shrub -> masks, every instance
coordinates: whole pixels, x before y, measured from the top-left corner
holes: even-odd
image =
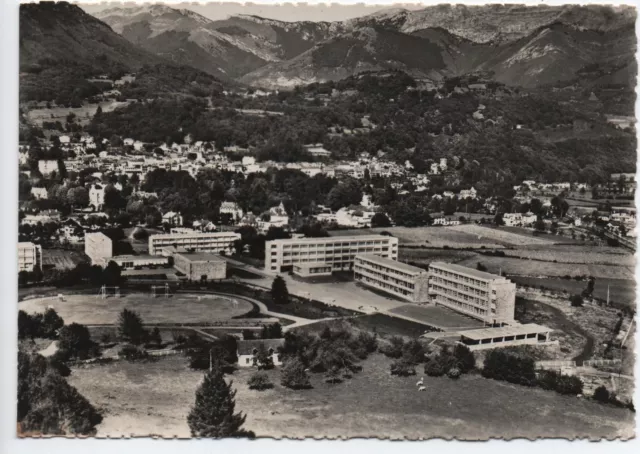
[[[467,373],[475,368],[475,358],[473,354],[467,346],[461,344],[457,344],[454,349],[453,353],[457,361],[458,367],[462,373]]]
[[[452,379],[456,379],[460,378],[461,374],[461,370],[457,367],[453,367],[447,372],[447,376]]]
[[[593,395],[593,399],[599,402],[604,403],[608,403],[610,399],[610,394],[606,387],[604,386],[599,386],[599,387],[595,389],[595,391]]]
[[[58,342],[58,352],[55,353],[61,360],[76,359],[84,360],[99,355],[100,351],[96,343],[92,341],[89,331],[86,326],[75,323],[63,327],[60,331]]]
[[[421,342],[416,339],[412,339],[403,345],[402,352],[402,361],[412,364],[420,364],[426,362],[425,353],[425,348]]]
[[[582,307],[584,303],[582,296],[575,294],[576,295],[572,295],[570,299],[571,305],[573,307]]]
[[[445,365],[440,362],[437,358],[432,358],[425,364],[424,369],[425,374],[429,376],[436,377],[443,376],[447,371]]]
[[[403,376],[404,377],[408,376],[417,375],[413,364],[403,359],[402,360],[393,362],[390,367],[391,375]]]
[[[372,353],[376,351],[378,347],[377,342],[377,335],[362,331],[358,335],[356,339],[357,341],[367,353]]]
[[[556,391],[561,394],[570,395],[575,395],[582,394],[583,390],[583,383],[581,379],[575,376],[560,375],[557,384]]]
[[[386,356],[392,358],[400,358],[403,353],[404,341],[401,337],[397,336],[392,336],[389,340],[388,344],[384,345],[380,348],[380,352]]]
[[[249,378],[248,383],[249,389],[258,390],[260,391],[268,389],[273,388],[273,384],[270,381],[266,373],[262,372],[256,372]]]
[[[148,352],[142,347],[129,344],[125,344],[118,352],[118,356],[132,362],[145,360],[149,358]]]
[[[526,386],[535,386],[536,380],[534,362],[532,358],[496,349],[489,352],[485,359],[482,374],[485,377],[509,382]]]
[[[281,369],[281,384],[286,387],[293,389],[307,389],[312,387],[304,365],[298,358],[287,361]]]

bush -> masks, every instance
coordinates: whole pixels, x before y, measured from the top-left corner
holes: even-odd
[[[393,336],[389,339],[389,343],[380,347],[380,352],[386,356],[390,358],[400,358],[403,353],[404,341],[401,337],[397,336]]]
[[[462,373],[467,373],[475,368],[476,363],[475,358],[473,354],[467,346],[461,344],[457,344],[454,349],[454,355],[457,360],[458,367]]]
[[[377,335],[362,331],[357,336],[356,340],[364,350],[368,353],[372,353],[376,351],[378,347],[377,342]]]
[[[581,379],[575,376],[560,375],[557,385],[556,390],[558,393],[566,395],[575,395],[582,394],[583,390],[583,383]]]
[[[582,307],[584,303],[582,296],[575,294],[576,295],[572,295],[570,299],[571,305],[573,307]]]
[[[610,400],[610,394],[606,387],[602,386],[598,386],[600,387],[596,388],[593,397],[593,399],[599,402],[604,403],[608,403]]]
[[[298,358],[287,361],[281,369],[281,384],[286,387],[293,389],[308,389],[312,387],[304,365]]]
[[[447,371],[446,366],[439,361],[438,358],[432,358],[426,363],[424,367],[424,371],[428,376],[437,377],[443,376]]]
[[[455,367],[453,367],[447,372],[447,376],[452,379],[456,379],[460,378],[461,374],[461,370],[459,368]]]
[[[536,380],[534,362],[532,358],[496,349],[489,352],[485,359],[482,374],[485,378],[489,378],[527,386],[535,386]]]
[[[82,360],[94,357],[99,355],[100,351],[97,344],[92,341],[89,331],[86,326],[75,323],[61,327],[58,342],[58,350],[56,354],[59,359],[65,361],[69,359],[77,359]]]
[[[128,361],[134,362],[137,361],[148,360],[149,356],[148,352],[142,347],[129,344],[125,344],[118,352],[118,356]]]
[[[260,391],[268,389],[273,388],[273,384],[270,381],[266,373],[262,372],[256,372],[249,378],[248,383],[249,389],[258,390]]]
[[[412,339],[403,345],[402,352],[402,361],[412,364],[420,364],[426,362],[425,353],[425,348],[421,342],[416,339]]]
[[[408,376],[417,375],[413,364],[403,359],[399,361],[393,362],[390,367],[391,375],[395,375],[404,377]]]

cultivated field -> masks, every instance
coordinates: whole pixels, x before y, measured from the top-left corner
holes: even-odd
[[[633,414],[629,410],[600,405],[592,401],[485,379],[477,375],[464,376],[459,380],[425,377],[426,391],[418,392],[415,386],[416,377],[398,378],[389,375],[390,360],[376,353],[363,363],[363,370],[345,383],[334,385],[323,383],[321,375],[312,375],[313,389],[293,391],[280,386],[280,370],[267,371],[276,388],[262,392],[249,390],[246,382],[254,369],[239,370],[231,376],[236,390],[236,410],[248,414],[244,428],[254,431],[258,437],[383,437],[416,439],[434,437],[474,439],[488,437],[534,437],[543,433],[546,437],[631,437],[633,432]],[[68,381],[104,413],[104,420],[98,427],[98,436],[151,435],[189,437],[189,431],[186,418],[195,398],[195,391],[203,376],[202,371],[189,371],[185,357],[175,356],[144,364],[121,362],[104,365],[92,365],[74,369]],[[527,415],[526,424],[522,424],[523,415]]]
[[[480,240],[487,242],[493,242],[507,246],[547,245],[553,244],[554,240],[547,238],[534,236],[528,231],[524,229],[519,229],[495,228],[483,226],[475,224],[466,224],[457,226],[445,227],[456,232],[464,233],[475,236]]]
[[[119,298],[111,297],[104,299],[97,297],[98,290],[95,295],[64,295],[64,302],[56,298],[48,298],[32,299],[20,302],[18,308],[29,313],[43,312],[51,305],[68,324],[73,322],[89,325],[115,324],[120,312],[125,308],[137,311],[145,324],[205,324],[219,320],[224,320],[245,314],[252,309],[251,303],[241,299],[235,299],[213,295],[192,295],[184,294],[174,295],[169,298],[159,297],[154,298],[150,294],[134,293]]]
[[[515,258],[487,256],[480,255],[462,261],[458,264],[465,266],[475,268],[480,261],[488,270],[488,272],[498,274],[501,270],[503,274],[511,274],[534,277],[543,277],[584,276],[593,276],[597,278],[622,279],[634,279],[634,266],[619,266],[591,264],[580,264],[547,262],[535,260],[526,260]]]
[[[483,326],[482,322],[465,316],[443,307],[439,306],[420,306],[413,304],[407,304],[388,311],[391,313],[409,317],[429,324],[433,326],[444,330],[448,330],[470,328],[479,328]]]
[[[404,247],[399,247],[399,260],[406,262],[413,262],[425,265],[427,265],[432,262],[443,261],[451,263],[455,263],[474,257],[478,257],[477,253],[470,251],[465,251],[449,249],[415,249]]]
[[[115,110],[116,108],[123,107],[129,104],[128,102],[108,101],[97,104],[86,104],[81,107],[76,108],[66,107],[55,107],[48,109],[47,108],[30,110],[27,114],[29,121],[41,127],[44,121],[53,122],[60,121],[64,127],[66,121],[67,114],[74,113],[76,116],[75,122],[82,125],[87,124],[96,113],[98,106],[102,107],[103,112],[107,112]]]
[[[538,249],[521,249],[505,251],[506,256],[511,257],[512,256],[527,259],[547,261],[551,262],[556,261],[560,263],[593,264],[620,266],[635,266],[635,260],[634,256],[621,248],[615,248],[588,246],[579,247],[571,246],[550,246],[550,247]]]
[[[386,231],[399,239],[400,244],[423,245],[436,248],[448,247],[455,248],[479,248],[483,246],[486,248],[500,248],[503,246],[487,237],[481,237],[476,234],[454,229],[454,227],[437,227],[418,227],[414,228],[402,227],[397,227],[366,229],[338,230],[329,232],[331,236],[366,235],[377,234]]]
[[[89,260],[88,259],[83,252],[78,251],[58,249],[43,249],[42,254],[43,264],[43,268],[54,267],[57,269],[67,269],[74,268],[78,263]]]
[[[595,297],[603,300],[607,300],[607,289],[609,289],[609,298],[611,303],[618,303],[634,307],[636,298],[636,288],[635,281],[631,280],[617,279],[596,279],[594,293]],[[588,282],[569,279],[536,278],[530,277],[510,276],[510,279],[518,285],[549,289],[561,292],[566,292],[570,294],[581,294]]]

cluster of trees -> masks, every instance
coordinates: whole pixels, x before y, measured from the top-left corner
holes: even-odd
[[[121,286],[125,279],[122,275],[120,267],[114,262],[110,261],[104,269],[98,265],[91,265],[86,262],[80,262],[74,268],[66,269],[55,269],[47,272],[45,280],[47,283],[58,287],[65,287],[76,286],[87,282],[93,286],[100,286],[104,285],[111,286]]]
[[[316,335],[302,332],[298,333],[290,332],[285,333],[285,341],[280,353],[285,363],[283,370],[283,384],[288,387],[291,383],[288,379],[284,381],[284,376],[299,377],[305,377],[307,369],[312,372],[324,374],[324,380],[330,383],[339,383],[361,370],[360,361],[367,358],[369,354],[377,350],[377,340],[375,335],[364,332],[355,335],[343,328],[333,329],[325,327],[320,335]],[[294,379],[293,383],[300,383]]]
[[[50,435],[94,435],[96,426],[102,421],[102,416],[85,397],[69,384],[52,363],[40,355],[19,351],[18,356],[18,409],[17,420],[20,433],[25,434]]]
[[[37,338],[56,339],[60,330],[64,325],[64,321],[57,313],[54,309],[50,308],[43,313],[29,314],[22,310],[18,311],[18,339],[32,339]]]

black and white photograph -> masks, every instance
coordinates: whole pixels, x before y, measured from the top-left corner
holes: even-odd
[[[258,3],[103,3],[35,2],[19,4],[19,104],[17,161],[4,161],[17,177],[17,268],[7,279],[19,298],[6,301],[17,336],[14,402],[16,443],[43,437],[201,439],[298,439],[483,440],[544,439],[629,440],[635,437],[636,229],[636,6],[597,4],[262,4]],[[39,440],[39,452],[47,452],[47,440]]]

